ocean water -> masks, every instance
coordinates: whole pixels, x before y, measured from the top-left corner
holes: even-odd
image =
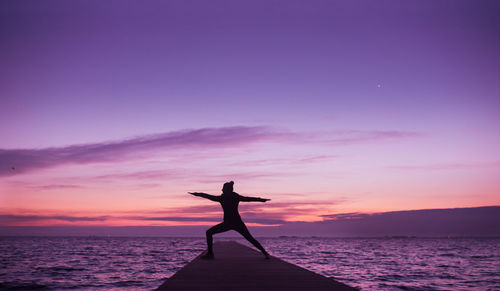
[[[452,239],[418,238],[383,238],[378,239],[352,238],[260,238],[261,243],[275,256],[323,275],[331,277],[362,290],[500,290],[500,239],[457,238]],[[205,249],[205,238],[85,237],[2,237],[0,241],[0,290],[62,290],[66,289],[81,290],[152,290]],[[235,240],[247,244],[243,239],[215,238],[215,240]]]

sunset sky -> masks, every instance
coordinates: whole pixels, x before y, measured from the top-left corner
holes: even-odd
[[[243,219],[255,227],[298,221],[315,222],[337,214],[500,205],[500,1],[71,1],[1,1],[0,10],[0,226],[73,225],[120,226],[161,225],[211,225],[221,220],[221,205],[186,194],[190,191],[220,194],[223,182],[235,180],[235,191],[243,195],[270,198],[271,202],[240,204]]]

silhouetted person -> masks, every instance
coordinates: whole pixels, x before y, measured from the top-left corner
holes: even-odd
[[[214,201],[219,202],[222,206],[224,213],[223,222],[212,227],[206,231],[208,250],[206,254],[201,257],[209,260],[214,257],[212,243],[213,245],[213,240],[212,236],[217,233],[221,233],[226,231],[233,230],[238,232],[251,243],[262,252],[268,260],[269,255],[259,242],[251,235],[241,218],[238,211],[238,206],[240,201],[247,202],[265,202],[271,199],[267,199],[252,197],[248,197],[242,196],[237,193],[233,192],[233,186],[234,182],[230,181],[223,185],[222,193],[220,196],[216,196],[204,193],[194,192],[187,192],[190,194],[208,199]]]

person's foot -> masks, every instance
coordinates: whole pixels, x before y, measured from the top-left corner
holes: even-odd
[[[270,253],[265,252],[267,253],[264,253],[264,256],[266,260],[270,259],[271,258],[269,254]]]
[[[201,257],[201,259],[209,260],[214,259],[214,254],[209,252],[205,252]]]

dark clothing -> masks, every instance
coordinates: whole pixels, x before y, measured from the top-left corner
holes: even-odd
[[[203,193],[196,193],[197,195],[220,203],[223,209],[224,213],[224,222],[231,223],[229,224],[242,222],[241,218],[238,211],[238,206],[240,201],[249,202],[264,202],[268,200],[260,198],[254,197],[248,197],[240,195],[234,191],[229,193],[224,193],[219,196],[216,196]]]
[[[219,202],[223,208],[224,214],[223,222],[214,226],[207,230],[207,244],[209,253],[212,253],[212,238],[213,234],[224,232],[230,230],[234,230],[238,232],[256,247],[264,253],[267,254],[265,250],[261,245],[250,233],[241,218],[238,211],[238,206],[240,201],[258,201],[262,202],[267,201],[260,198],[248,197],[242,196],[234,192],[229,193],[224,193],[219,196],[211,196],[211,200]]]
[[[212,239],[213,234],[219,233],[231,230],[235,230],[251,243],[264,254],[268,254],[267,253],[260,243],[251,235],[244,223],[240,220],[242,222],[238,223],[230,224],[225,221],[221,223],[214,226],[207,230],[206,234],[207,238],[208,252],[213,254],[213,237]]]
[[[224,222],[226,222],[230,224],[236,223],[242,223],[242,220],[239,214],[238,209],[239,203],[242,196],[238,194],[233,192],[232,194],[222,194],[219,199],[219,201],[223,209],[224,213]]]

